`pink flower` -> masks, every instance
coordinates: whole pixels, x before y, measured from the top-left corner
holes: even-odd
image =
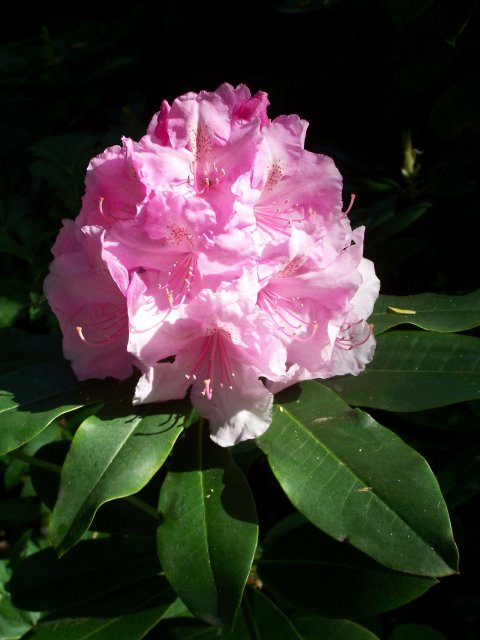
[[[224,447],[262,434],[270,425],[273,393],[300,380],[361,372],[373,356],[375,345],[368,319],[380,287],[371,263],[363,258],[363,228],[352,231],[346,212],[342,211],[342,179],[331,158],[304,150],[307,123],[296,115],[267,118],[268,96],[261,91],[252,97],[247,87],[224,84],[214,92],[188,93],[170,104],[164,102],[139,143],[127,139],[90,161],[82,207],[76,222],[66,221],[53,250],[55,258],[44,288],[64,332],[64,350],[79,377],[128,377],[134,363],[142,372],[133,403],[158,402],[189,395],[201,416],[209,420],[212,438]]]

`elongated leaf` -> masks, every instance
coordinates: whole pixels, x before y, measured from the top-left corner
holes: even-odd
[[[445,332],[465,331],[480,325],[480,289],[469,294],[461,296],[452,296],[428,293],[409,296],[392,296],[380,295],[375,305],[373,313],[370,319],[374,326],[374,331],[377,335],[393,327],[407,323],[432,331]]]
[[[174,596],[166,580],[159,578],[130,588],[122,596],[123,608],[121,612],[117,611],[111,616],[102,616],[97,613],[91,617],[65,617],[55,618],[38,624],[25,638],[30,640],[140,640],[165,617],[168,617],[169,610],[174,601]],[[129,593],[131,600],[130,604],[127,598]]]
[[[294,625],[300,633],[303,640],[333,640],[379,640],[377,635],[364,627],[350,620],[336,619],[317,617],[300,617],[293,620]]]
[[[299,525],[295,517],[293,529],[279,534],[271,543],[268,539],[264,543],[262,556],[257,566],[259,575],[266,586],[280,601],[305,611],[331,617],[362,618],[396,608],[418,597],[436,583],[435,579],[398,573],[384,567],[350,545],[333,540],[305,520]],[[285,528],[288,522],[282,521],[279,526]],[[289,575],[294,575],[296,580],[285,579]]]
[[[166,459],[182,430],[185,419],[184,405],[177,403],[161,404],[161,413],[146,413],[155,410],[154,404],[136,415],[124,415],[112,418],[93,416],[84,421],[76,433],[63,468],[58,500],[53,512],[50,531],[51,540],[61,555],[77,542],[89,526],[99,506],[110,500],[130,495],[140,490],[154,475]]]
[[[99,398],[98,392],[100,388],[98,381],[79,383],[73,375],[70,368],[65,362],[53,361],[38,364],[13,371],[0,376],[0,455],[17,448],[32,438],[44,429],[57,417],[74,410]]]
[[[364,372],[357,376],[345,376],[324,380],[324,384],[333,390],[351,405],[370,407],[402,412],[428,409],[480,398],[480,340],[469,336],[418,331],[394,331],[378,336],[375,357]]]
[[[145,501],[149,504],[156,504],[160,483],[153,479],[135,496],[143,502],[139,503],[128,498],[114,500],[101,505],[97,511],[90,527],[95,531],[127,535],[154,537],[158,522],[151,514],[138,507]],[[40,449],[35,456],[36,463],[30,467],[30,477],[33,486],[38,496],[49,509],[53,510],[58,497],[61,470],[69,448],[70,443],[64,442],[53,442]]]
[[[279,608],[268,598],[257,589],[246,588],[241,607],[234,626],[231,632],[224,630],[221,636],[222,640],[275,640],[280,638],[284,640],[303,640],[291,622]]]
[[[232,623],[239,605],[254,555],[258,532],[254,502],[245,479],[233,460],[229,451],[212,443],[204,426],[191,428],[176,448],[171,467],[160,493],[159,507],[163,520],[158,530],[158,552],[162,566],[176,592],[195,615],[211,624],[224,626]]]
[[[102,539],[82,541],[66,556],[59,559],[54,550],[50,547],[28,557],[15,570],[9,586],[14,605],[22,609],[37,611],[54,611],[93,601],[112,593],[127,585],[131,585],[160,572],[160,566],[156,557],[154,545],[122,538],[112,539]]]
[[[312,523],[338,540],[346,540],[389,568],[418,575],[441,576],[456,572],[457,556],[447,511],[437,483],[425,460],[396,436],[362,411],[352,409],[335,394],[318,382],[310,381],[288,390],[278,397],[271,427],[256,441],[267,455],[271,468],[291,501]]]

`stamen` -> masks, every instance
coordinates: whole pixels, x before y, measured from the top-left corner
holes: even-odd
[[[199,354],[191,373],[185,374],[186,379],[195,381],[202,371],[204,374],[202,395],[211,400],[213,396],[216,378],[218,380],[218,386],[221,390],[226,387],[233,390],[232,381],[234,375],[230,361],[227,344],[227,340],[231,343],[231,337],[229,333],[223,329],[215,327],[208,331],[200,348]]]
[[[288,298],[273,291],[268,285],[259,292],[257,299],[258,306],[268,314],[277,329],[287,336],[303,342],[311,340],[315,334],[318,328],[318,322],[306,320],[303,315],[303,304],[300,297],[294,297]],[[298,334],[302,331],[307,331],[307,335],[300,337]]]
[[[360,346],[366,343],[370,338],[373,332],[374,325],[371,323],[368,324],[369,329],[368,333],[366,337],[360,341],[355,343],[353,341],[353,337],[349,335],[337,337],[335,342],[337,347],[344,350],[351,350]],[[358,322],[353,324],[359,324]]]
[[[343,212],[341,218],[346,217],[352,208],[356,197],[356,195],[352,193],[351,196],[350,202],[348,208]]]
[[[75,327],[76,332],[84,343],[95,348],[100,348],[108,345],[118,338],[124,335],[128,329],[128,319],[124,310],[116,309],[114,312],[98,321],[95,322],[89,321]],[[94,335],[89,336],[84,334],[87,331]]]
[[[167,282],[159,285],[159,290],[165,290],[170,308],[172,309],[179,306],[184,302],[190,291],[196,274],[198,257],[193,253],[185,253],[182,258],[174,262],[171,270],[167,272],[168,278]]]

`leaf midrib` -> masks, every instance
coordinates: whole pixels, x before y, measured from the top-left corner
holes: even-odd
[[[344,469],[356,480],[357,480],[365,486],[366,482],[361,478],[346,464],[340,460],[336,454],[326,445],[321,444],[315,437],[313,433],[308,430],[296,417],[283,407],[283,415],[286,415],[308,435],[308,437],[330,454],[340,467]],[[404,518],[403,514],[400,516],[395,510],[391,508],[388,502],[375,491],[373,489],[371,492],[372,497],[376,499],[390,511],[394,513],[408,528],[421,542],[431,549],[431,544],[426,541],[412,526],[408,520]],[[449,570],[451,568],[444,559],[435,549],[434,553]]]

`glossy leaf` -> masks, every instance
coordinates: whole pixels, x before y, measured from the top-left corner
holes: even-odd
[[[391,328],[399,325],[409,323],[430,331],[447,332],[465,331],[480,325],[480,289],[469,294],[461,296],[452,296],[428,293],[409,296],[392,296],[380,295],[376,303],[370,320],[374,325],[374,333],[378,335]],[[404,310],[410,313],[400,313]]]
[[[0,418],[2,425],[0,436],[0,455],[17,448],[31,439],[43,430],[57,417],[98,399],[98,381],[79,383],[73,375],[69,366],[65,362],[53,361],[18,369],[0,376]]]
[[[295,626],[302,636],[302,640],[332,640],[379,640],[377,635],[364,627],[350,620],[337,619],[317,617],[300,617],[293,620]]]
[[[210,440],[206,429],[202,424],[189,430],[178,444],[175,450],[171,468],[166,477],[160,494],[159,509],[163,520],[158,530],[158,552],[163,569],[176,592],[195,615],[211,624],[226,626],[233,622],[251,566],[256,546],[258,531],[254,501],[245,478],[234,462],[228,449],[221,448]]]
[[[257,566],[259,576],[266,586],[280,601],[304,611],[335,618],[362,618],[396,608],[420,596],[437,582],[433,579],[394,572],[376,562],[350,545],[334,540],[303,519],[299,522],[294,517],[292,529],[284,531],[292,517],[276,526],[281,532],[272,540],[268,537],[263,546],[263,553]],[[294,576],[294,580],[287,577]]]
[[[63,553],[76,543],[88,528],[98,508],[107,501],[137,493],[153,476],[165,461],[182,429],[185,419],[184,407],[179,403],[167,403],[160,405],[162,413],[147,413],[155,410],[155,404],[137,414],[125,415],[125,410],[116,417],[109,418],[104,412],[103,417],[93,416],[84,421],[77,431],[63,467],[59,495],[51,520],[50,535],[53,543],[59,553]]]
[[[137,502],[128,498],[118,499],[102,504],[95,514],[91,527],[94,531],[127,535],[146,536],[154,537],[158,521],[149,513],[139,507]],[[66,442],[53,442],[39,450],[35,456],[35,463],[30,466],[30,477],[33,486],[38,496],[51,511],[57,500],[60,482],[60,476],[63,464],[69,449],[70,444]],[[145,501],[149,504],[154,504],[157,500],[160,481],[156,482],[153,478],[135,497],[141,499],[140,506]]]
[[[333,390],[351,405],[370,407],[400,412],[419,411],[480,398],[480,340],[470,336],[434,333],[419,331],[393,331],[378,336],[375,356],[364,372],[357,376],[345,376],[323,380],[324,384]]]
[[[389,568],[418,575],[441,576],[456,572],[457,556],[447,511],[436,480],[424,459],[395,435],[364,412],[351,409],[341,398],[317,381],[310,381],[288,390],[277,397],[272,424],[257,442],[267,455],[272,470],[294,506],[315,525],[338,540],[346,540]]]

